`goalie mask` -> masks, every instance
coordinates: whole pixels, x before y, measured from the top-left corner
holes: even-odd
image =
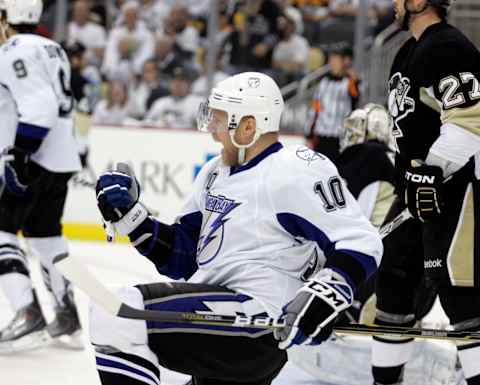
[[[278,132],[279,128],[281,115],[284,107],[284,102],[279,88],[273,79],[264,74],[255,72],[245,72],[228,78],[217,84],[212,90],[208,100],[200,105],[197,117],[197,126],[200,131],[211,132],[229,130],[232,142],[239,150],[239,164],[244,163],[246,149],[252,146],[260,136],[269,132]],[[256,122],[256,132],[252,142],[246,145],[239,145],[234,138],[235,131],[244,117],[254,117]],[[219,115],[224,115],[227,119],[219,119]]]
[[[357,144],[363,143],[372,140],[376,140],[390,146],[392,143],[392,132],[393,124],[392,119],[388,111],[382,106],[378,104],[369,103],[362,108],[353,111],[344,121],[345,132],[340,144],[340,151],[344,151],[348,147]]]

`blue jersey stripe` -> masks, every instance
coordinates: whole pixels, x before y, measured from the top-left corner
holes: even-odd
[[[48,128],[23,122],[19,122],[17,126],[17,135],[20,135],[27,138],[36,139],[40,139],[40,140],[45,138],[49,131],[49,129]]]

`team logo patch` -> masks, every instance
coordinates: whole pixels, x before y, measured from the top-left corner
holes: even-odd
[[[415,100],[408,96],[411,86],[410,79],[401,75],[402,74],[398,72],[393,75],[389,81],[389,88],[388,107],[393,119],[395,127],[393,131],[393,135],[395,139],[403,136],[398,123],[410,113],[415,111]]]
[[[252,78],[248,78],[247,82],[250,89],[251,88],[258,88],[260,85],[260,78],[254,77],[250,77]]]
[[[202,226],[201,235],[199,239],[197,250],[197,261],[199,265],[204,265],[215,259],[218,255],[222,247],[224,239],[225,225],[230,219],[229,214],[241,204],[221,195],[217,196],[207,193],[205,204],[205,209],[208,213]]]
[[[325,159],[323,156],[305,146],[304,146],[297,148],[296,153],[297,157],[305,161],[309,164],[317,160],[321,159]]]

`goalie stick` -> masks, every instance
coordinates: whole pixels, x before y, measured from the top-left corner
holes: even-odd
[[[124,318],[165,322],[177,322],[208,325],[267,328],[272,329],[284,326],[284,321],[268,317],[228,316],[222,315],[180,312],[174,312],[147,310],[135,309],[122,302],[116,295],[107,288],[90,272],[86,266],[70,254],[57,256],[53,262],[61,273],[84,292],[99,305],[112,315]],[[365,325],[345,325],[339,332],[345,333],[366,334],[373,335],[377,329],[380,334],[393,334],[401,336],[403,331],[391,328],[388,331],[371,327],[367,330],[356,327]],[[380,235],[384,238],[411,217],[407,209],[406,209],[380,230]],[[418,337],[428,338],[419,333]]]

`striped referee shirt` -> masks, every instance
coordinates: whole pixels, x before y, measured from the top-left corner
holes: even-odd
[[[314,95],[311,106],[308,111],[305,127],[305,135],[308,137],[316,136],[340,138],[344,133],[343,121],[350,113],[353,110],[358,99],[359,94],[357,81],[348,77],[339,77],[329,73],[320,80]]]

